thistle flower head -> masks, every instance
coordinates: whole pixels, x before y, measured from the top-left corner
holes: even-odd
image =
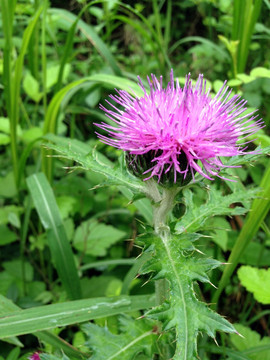
[[[213,176],[218,176],[221,169],[225,167],[220,158],[246,154],[246,147],[238,144],[239,139],[249,136],[259,130],[263,124],[261,119],[257,119],[258,115],[252,115],[256,112],[244,114],[247,102],[238,95],[230,96],[231,92],[225,82],[215,97],[211,97],[210,89],[206,90],[206,82],[200,74],[195,86],[187,74],[184,88],[180,87],[178,80],[174,81],[172,70],[170,80],[166,88],[163,88],[162,77],[158,80],[154,75],[147,77],[150,91],[148,93],[139,77],[139,85],[144,93],[143,97],[133,96],[123,90],[117,91],[117,95],[109,95],[116,105],[107,101],[111,108],[100,107],[115,124],[114,126],[105,123],[95,124],[100,128],[108,132],[109,136],[98,134],[99,138],[105,143],[127,152],[128,165],[135,171],[140,163],[145,180],[156,176],[159,182],[167,173],[171,174],[174,182],[182,182],[191,177],[197,172],[208,179],[213,180]]]
[[[38,352],[36,352],[31,356],[30,356],[29,360],[40,360],[40,357]]]

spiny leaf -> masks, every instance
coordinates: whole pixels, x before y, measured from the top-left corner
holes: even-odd
[[[66,159],[72,160],[81,165],[82,168],[86,170],[91,170],[95,172],[99,173],[105,176],[106,180],[104,184],[109,185],[122,185],[128,187],[134,191],[139,192],[144,192],[144,186],[143,182],[138,179],[127,172],[124,168],[119,166],[115,166],[104,156],[100,154],[89,146],[88,153],[86,151],[85,143],[84,146],[80,148],[78,140],[75,141],[70,138],[67,144],[66,142],[61,144],[58,140],[56,136],[45,137],[49,139],[54,142],[46,143],[46,147],[60,153],[59,157]]]
[[[199,229],[201,229],[208,218],[217,215],[240,215],[245,213],[249,210],[244,207],[236,206],[233,208],[230,207],[231,204],[242,202],[255,198],[258,193],[258,189],[252,189],[240,191],[228,195],[224,195],[213,187],[212,187],[208,194],[209,197],[207,202],[199,207],[194,205],[193,196],[192,192],[188,189],[184,190],[184,197],[186,205],[186,213],[176,225],[175,228],[176,233],[180,234],[187,231],[190,232],[195,232]]]
[[[183,251],[183,248],[179,247],[174,237],[167,236],[156,237],[151,237],[146,235],[144,239],[147,244],[151,244],[148,251],[152,251],[152,258],[142,267],[142,273],[153,271],[156,279],[164,278],[168,280],[170,284],[170,298],[161,305],[149,311],[147,315],[152,318],[162,321],[166,330],[172,328],[176,328],[177,345],[174,360],[193,360],[197,359],[197,336],[200,331],[204,331],[213,338],[215,338],[216,331],[235,332],[234,327],[225,319],[216,313],[209,309],[207,305],[197,299],[196,295],[193,288],[193,281],[196,280],[210,282],[207,272],[219,265],[219,262],[211,259],[199,259],[194,257],[190,251]]]
[[[114,360],[112,359],[131,360],[137,357],[134,357],[140,353],[142,353],[151,356],[153,346],[157,336],[153,331],[154,328],[152,322],[144,319],[136,320],[124,315],[121,319],[121,326],[122,333],[118,335],[112,333],[106,328],[95,325],[91,323],[82,326],[82,328],[89,338],[88,342],[94,353],[90,360]],[[106,347],[103,345],[106,344]]]
[[[270,151],[270,146],[269,146],[262,148],[259,147],[255,150],[258,152],[254,152],[249,154],[238,156],[230,157],[225,163],[226,166],[236,166],[245,164],[249,164],[257,160],[262,156],[260,155],[269,155]]]

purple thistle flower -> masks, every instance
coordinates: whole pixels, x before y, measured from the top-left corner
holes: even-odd
[[[220,158],[246,154],[246,148],[237,143],[240,137],[244,138],[253,134],[263,127],[262,119],[257,119],[258,115],[253,116],[256,110],[244,116],[246,101],[239,95],[235,95],[230,98],[231,91],[225,83],[213,99],[210,94],[210,89],[206,92],[206,83],[203,79],[203,75],[199,75],[197,82],[193,86],[189,74],[186,78],[185,86],[181,88],[177,79],[175,84],[172,69],[169,83],[166,88],[162,88],[162,76],[159,81],[154,75],[147,77],[150,89],[149,95],[138,76],[139,84],[144,93],[143,97],[133,96],[123,90],[116,90],[118,94],[109,96],[117,104],[122,106],[123,110],[106,100],[112,109],[108,109],[100,104],[100,108],[105,111],[107,117],[114,121],[116,127],[105,123],[95,125],[108,132],[109,137],[99,134],[98,135],[102,142],[127,152],[130,166],[139,159],[147,159],[148,165],[143,167],[144,180],[157,176],[159,182],[162,176],[169,172],[173,174],[173,181],[177,182],[177,177],[184,179],[194,177],[194,173],[198,172],[207,179],[213,180],[213,176],[218,176],[221,169],[225,167]]]
[[[38,352],[36,352],[31,356],[30,356],[29,360],[41,360]]]

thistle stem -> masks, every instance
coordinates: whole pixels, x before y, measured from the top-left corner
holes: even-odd
[[[180,188],[163,189],[162,195],[160,193],[157,184],[154,180],[150,179],[150,180],[146,182],[146,185],[148,193],[147,194],[151,199],[154,203],[153,208],[153,223],[156,234],[158,235],[164,244],[165,248],[168,245],[163,242],[167,242],[170,237],[170,228],[166,224],[166,220],[168,213],[172,210],[176,194],[179,192]],[[164,279],[160,279],[155,282],[156,304],[160,305],[168,298],[169,288],[168,282]]]
[[[172,210],[174,202],[175,197],[180,190],[180,188],[173,188],[169,189],[164,189],[163,192],[162,197],[158,204],[155,204],[154,209],[153,216],[154,226],[155,232],[159,235],[160,228],[162,229],[167,226],[166,225],[166,220],[168,213]]]

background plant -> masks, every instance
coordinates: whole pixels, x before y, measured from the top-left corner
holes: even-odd
[[[169,359],[175,350],[174,333],[163,331],[149,320],[141,321],[138,329],[133,329],[142,310],[151,308],[155,304],[154,282],[144,275],[137,277],[145,258],[135,261],[141,251],[134,239],[151,223],[152,211],[149,199],[134,196],[142,186],[138,183],[128,188],[118,151],[99,144],[92,160],[81,163],[97,144],[93,123],[105,120],[98,106],[114,88],[137,89],[136,74],[143,78],[152,72],[169,76],[171,65],[179,79],[190,71],[194,79],[203,71],[215,93],[226,78],[236,93],[240,91],[251,107],[259,108],[266,124],[254,143],[265,148],[269,145],[269,99],[270,86],[269,63],[269,1],[246,1],[246,8],[255,24],[238,21],[239,29],[235,30],[237,6],[242,2],[222,1],[155,1],[151,2],[83,1],[62,2],[1,0],[1,25],[2,41],[0,141],[1,145],[0,216],[1,271],[0,276],[1,314],[11,316],[2,318],[0,353],[3,359],[24,359],[38,349],[48,353],[47,358],[59,357],[62,349],[69,358],[87,358],[90,354],[85,342],[93,326],[99,326],[99,340],[109,336],[124,346],[129,340],[127,329],[132,329],[133,338],[141,338],[137,358],[152,358]],[[240,214],[210,217],[203,225],[202,238],[198,240],[197,247],[207,255],[232,264],[210,273],[211,282],[220,288],[218,292],[207,283],[198,285],[197,290],[209,302],[218,298],[219,312],[228,317],[239,331],[253,341],[245,341],[233,335],[218,335],[219,349],[206,337],[199,337],[199,356],[204,359],[228,358],[267,359],[269,348],[268,342],[269,314],[267,307],[247,285],[255,269],[261,270],[269,266],[269,194],[268,157],[262,157],[251,167],[252,158],[246,158],[246,165],[241,169],[230,170],[231,175],[239,177],[237,183],[216,182],[217,191],[225,195],[241,193],[255,187],[261,187],[261,195],[251,205],[252,210],[246,218]],[[62,155],[73,154],[72,161],[64,162],[58,157],[47,157],[52,152],[40,148],[45,141],[50,141]],[[206,201],[204,189],[197,187],[192,190],[198,210]],[[183,216],[185,206],[179,198],[173,214],[177,220]],[[240,48],[247,55],[244,67],[234,63]],[[84,167],[68,174],[64,166],[72,167],[78,162]],[[107,175],[100,163],[117,167]],[[74,258],[73,266],[64,267],[67,257]],[[92,325],[80,327],[79,323],[92,320]],[[241,207],[248,209],[250,204],[246,200]],[[23,323],[20,329],[14,319]],[[101,189],[99,184],[112,186]],[[91,345],[98,340],[89,338]],[[57,254],[51,262],[52,253]]]

